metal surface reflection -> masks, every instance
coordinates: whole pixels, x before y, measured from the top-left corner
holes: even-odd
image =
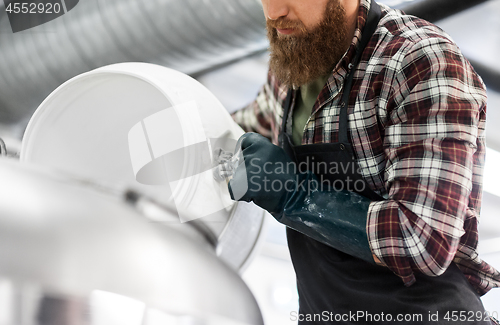
[[[4,141],[0,138],[0,156],[4,156],[8,153],[7,152],[6,146]]]
[[[20,283],[0,278],[0,308],[2,312],[0,318],[0,324],[5,325],[208,325],[212,324],[225,325],[243,325],[248,324],[217,316],[207,319],[193,315],[178,313],[170,313],[147,305],[143,302],[124,296],[100,290],[93,291],[88,298],[57,294],[51,293],[36,285],[25,283]]]
[[[0,256],[0,325],[109,325],[204,324],[262,324],[261,314],[253,296],[236,272],[219,259],[204,237],[191,227],[187,231],[164,224],[152,223],[119,196],[112,195],[101,188],[76,181],[61,174],[50,173],[32,166],[2,157],[0,164]]]

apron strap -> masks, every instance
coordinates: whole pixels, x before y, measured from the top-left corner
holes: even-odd
[[[351,141],[348,140],[348,122],[347,111],[349,102],[349,98],[352,87],[354,72],[360,61],[363,51],[374,33],[380,20],[381,14],[381,8],[376,2],[372,0],[371,3],[366,25],[365,25],[360,43],[352,63],[353,68],[349,71],[345,81],[343,93],[340,103],[341,108],[339,120],[339,142],[347,144]]]
[[[285,148],[285,142],[286,140],[284,135],[286,134],[286,125],[291,105],[293,95],[294,91],[290,88],[287,93],[286,99],[285,99],[283,107],[283,112],[281,130],[278,141],[279,141],[279,145],[283,148]]]

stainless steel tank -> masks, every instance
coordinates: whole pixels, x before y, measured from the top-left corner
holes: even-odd
[[[38,108],[28,124],[22,143],[21,161],[34,163],[70,173],[94,183],[126,186],[177,214],[181,223],[176,226],[182,227],[185,222],[198,222],[210,228],[217,240],[217,254],[227,263],[240,272],[248,265],[262,241],[265,224],[265,211],[253,204],[235,202],[230,199],[226,183],[214,180],[212,171],[213,163],[212,151],[218,148],[233,152],[237,139],[243,134],[243,130],[235,123],[222,105],[203,85],[183,73],[161,66],[143,63],[122,63],[103,67],[77,76],[58,87]],[[163,219],[151,209],[146,209],[144,213],[154,219]]]
[[[175,227],[177,216],[171,215],[172,222],[155,223],[140,213],[134,205],[126,203],[119,190],[113,190],[57,173],[47,172],[38,167],[5,158],[0,159],[0,325],[116,325],[203,324],[263,324],[262,318],[254,297],[237,273],[217,256],[214,248],[199,229],[192,228],[187,224],[181,229]],[[164,214],[164,221],[168,221],[168,216]]]

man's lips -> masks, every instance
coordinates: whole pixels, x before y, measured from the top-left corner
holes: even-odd
[[[283,29],[277,28],[275,29],[279,32],[278,33],[285,35],[289,35],[293,33],[294,33],[295,30],[293,29],[289,29],[287,28]]]

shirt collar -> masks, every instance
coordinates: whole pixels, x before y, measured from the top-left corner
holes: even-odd
[[[344,78],[349,70],[349,65],[353,60],[355,55],[362,36],[362,32],[366,24],[367,19],[369,10],[371,5],[371,0],[360,0],[360,4],[358,12],[357,24],[351,44],[346,52],[342,58],[334,69],[333,74],[338,73]]]
[[[351,44],[342,58],[333,70],[329,78],[325,87],[320,93],[319,98],[320,99],[315,105],[313,109],[313,113],[319,110],[324,104],[328,102],[339,93],[343,85],[348,72],[354,68],[351,63],[354,59],[355,54],[360,42],[363,30],[366,24],[367,19],[372,0],[360,0],[360,4],[358,12],[357,24]]]

